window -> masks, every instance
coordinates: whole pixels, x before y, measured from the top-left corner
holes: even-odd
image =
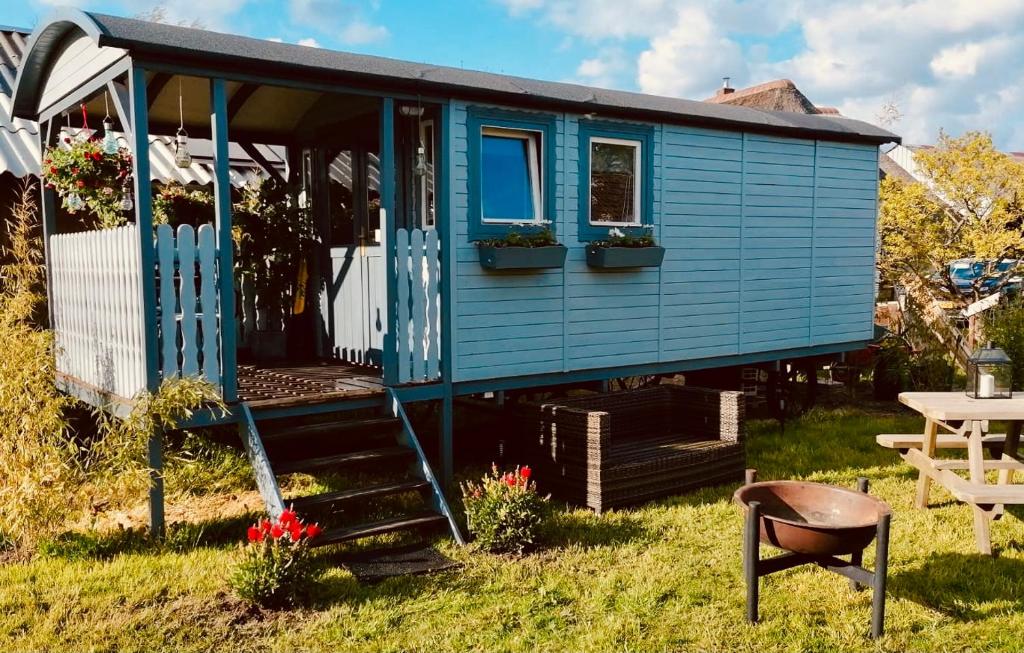
[[[554,146],[555,118],[549,115],[475,107],[470,107],[467,114],[469,203],[469,239],[474,240],[503,236],[516,223],[546,223],[555,217],[554,184],[555,153]]]
[[[641,222],[641,193],[642,145],[640,141],[595,136],[590,138],[590,189],[589,220],[591,225],[606,226],[639,226]]]
[[[578,234],[580,241],[591,241],[606,238],[610,229],[635,230],[653,224],[653,143],[654,129],[648,125],[588,120],[579,120],[579,207]]]
[[[532,222],[540,219],[541,197],[539,143],[542,137],[540,132],[483,126],[481,139],[482,219],[486,222]]]

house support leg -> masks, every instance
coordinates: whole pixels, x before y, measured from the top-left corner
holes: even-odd
[[[157,538],[163,538],[165,533],[164,487],[163,468],[162,433],[158,430],[151,435],[148,442],[148,464],[150,472],[149,508],[150,528],[151,535]]]
[[[441,476],[441,485],[447,492],[453,481],[453,437],[454,403],[452,393],[447,391],[442,399],[440,442]]]

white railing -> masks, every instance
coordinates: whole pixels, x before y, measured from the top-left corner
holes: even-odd
[[[146,387],[146,371],[144,347],[144,324],[141,299],[141,266],[137,228],[133,224],[115,229],[58,235],[50,237],[51,275],[51,295],[57,371],[97,391],[130,400]]]
[[[397,322],[396,339],[398,359],[398,383],[433,381],[440,378],[440,262],[439,241],[435,230],[398,229],[396,235],[397,289]]]
[[[179,226],[176,234],[170,225],[161,225],[156,228],[157,295],[160,366],[162,378],[167,379],[182,376],[200,376],[217,387],[221,387],[220,344],[220,320],[218,299],[216,233],[212,224],[203,224],[197,231],[187,224]]]

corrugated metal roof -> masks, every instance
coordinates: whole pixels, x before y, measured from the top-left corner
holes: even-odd
[[[34,112],[41,75],[45,75],[45,61],[59,46],[58,33],[63,33],[73,23],[96,39],[99,45],[121,48],[158,59],[182,61],[209,68],[224,67],[286,78],[305,76],[322,81],[367,85],[412,93],[437,93],[470,100],[483,100],[520,106],[545,107],[604,115],[816,138],[876,143],[899,141],[898,135],[867,123],[840,117],[787,113],[559,83],[327,50],[120,17],[62,9],[35,33],[41,48],[25,60],[16,94],[16,112]]]

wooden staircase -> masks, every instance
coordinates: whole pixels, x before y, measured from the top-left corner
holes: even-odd
[[[275,517],[287,506],[291,506],[304,520],[318,522],[325,531],[312,542],[318,547],[403,531],[426,531],[447,528],[458,543],[463,541],[446,500],[400,403],[389,389],[380,408],[370,413],[342,411],[321,416],[314,422],[304,423],[298,418],[274,418],[261,420],[259,414],[243,403],[240,433],[269,513]],[[331,474],[333,479],[345,479],[344,487],[310,495],[284,498],[281,493],[279,479],[299,473],[317,475]]]

